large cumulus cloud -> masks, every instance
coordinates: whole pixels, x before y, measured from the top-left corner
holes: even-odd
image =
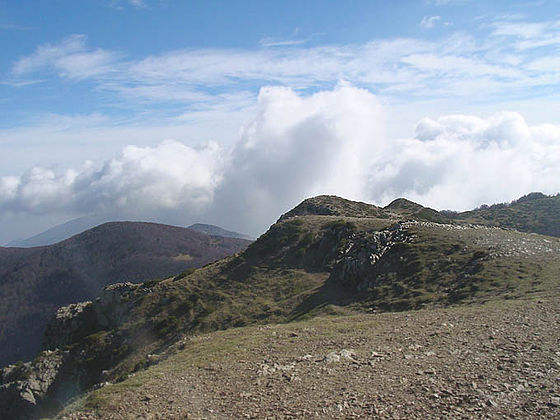
[[[393,142],[391,155],[376,159],[371,171],[371,187],[367,195],[372,199],[386,201],[396,196],[404,196],[438,208],[465,210],[483,203],[492,203],[511,200],[531,191],[554,193],[560,191],[560,125],[529,126],[521,115],[511,112],[502,112],[483,118],[465,115],[442,116],[436,120],[425,118],[417,124],[414,137]]]
[[[216,221],[225,208],[229,214],[235,214],[239,226],[247,231],[261,230],[283,211],[287,210],[299,201],[311,195],[322,194],[337,194],[356,199],[362,198],[366,186],[368,162],[383,146],[383,120],[381,107],[376,98],[367,91],[342,84],[331,91],[320,92],[305,98],[286,88],[268,88],[260,91],[257,115],[244,129],[237,144],[232,151],[225,173],[224,181],[218,190],[216,202],[211,212]]]
[[[15,212],[25,212],[33,214],[42,214],[50,212],[75,212],[79,213],[98,212],[137,213],[184,208],[188,210],[200,210],[212,202],[215,188],[221,182],[223,161],[223,150],[215,143],[209,143],[194,149],[174,140],[167,140],[154,147],[126,146],[119,155],[98,167],[93,162],[86,162],[80,169],[70,169],[57,175],[53,170],[37,167],[33,168],[20,177],[0,177],[0,210]]]
[[[0,211],[4,214],[26,214],[38,217],[55,214],[112,213],[122,217],[144,218],[179,224],[203,221],[258,234],[281,213],[308,196],[327,193],[384,204],[400,195],[437,208],[466,209],[485,203],[510,200],[533,190],[554,193],[560,191],[560,125],[531,126],[517,113],[498,113],[485,118],[466,115],[452,115],[419,121],[412,136],[404,139],[388,139],[383,132],[383,108],[373,94],[365,90],[341,84],[332,90],[303,96],[288,88],[276,87],[263,88],[260,92],[255,115],[242,129],[236,144],[228,149],[211,142],[192,148],[178,141],[168,140],[154,147],[128,146],[112,159],[99,165],[89,162],[81,167],[60,172],[45,168],[34,168],[22,175],[0,178]]]

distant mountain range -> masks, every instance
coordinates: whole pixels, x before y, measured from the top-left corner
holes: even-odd
[[[115,221],[114,218],[101,215],[91,215],[71,220],[62,224],[53,227],[30,238],[13,240],[6,245],[8,247],[33,247],[51,245],[59,242],[106,222]],[[188,227],[188,228],[211,235],[226,237],[252,240],[255,239],[244,234],[231,231],[213,225],[196,223]]]
[[[99,293],[104,286],[121,281],[139,282],[180,273],[186,269],[200,266],[243,250],[251,241],[230,237],[214,236],[191,229],[151,223],[133,222],[112,222],[101,225],[53,245],[33,248],[0,248],[0,350],[0,366],[21,359],[28,359],[40,348],[45,325],[59,307],[70,303],[91,299]]]

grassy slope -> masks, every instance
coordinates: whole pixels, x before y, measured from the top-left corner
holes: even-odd
[[[115,330],[97,332],[72,348],[77,354],[83,350],[85,341],[99,353],[89,361],[88,371],[108,370],[104,377],[93,377],[93,382],[125,379],[130,372],[144,368],[159,356],[146,357],[147,353],[166,355],[168,347],[186,334],[201,333],[258,323],[283,322],[326,313],[343,314],[383,310],[399,310],[444,306],[460,303],[477,303],[539,294],[557,290],[560,273],[560,240],[492,228],[464,228],[425,223],[411,225],[407,231],[410,241],[395,246],[381,258],[373,268],[373,281],[359,290],[339,281],[332,273],[341,248],[347,246],[349,240],[377,229],[383,229],[395,222],[389,219],[364,219],[309,215],[281,221],[239,256],[228,258],[191,273],[140,288],[131,299],[133,303],[127,321]]]

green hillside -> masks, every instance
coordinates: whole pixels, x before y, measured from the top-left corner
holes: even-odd
[[[517,230],[525,232],[533,232],[541,234],[560,237],[560,194],[552,196],[547,196],[541,193],[532,193],[510,203],[497,204],[489,206],[484,206],[474,210],[460,213],[450,212],[446,212],[445,215],[459,222],[466,222],[511,228]]]

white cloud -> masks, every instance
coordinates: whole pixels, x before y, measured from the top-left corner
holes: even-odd
[[[469,115],[449,115],[419,120],[413,137],[401,139],[389,138],[384,134],[384,111],[377,98],[368,91],[341,82],[335,89],[304,96],[287,87],[269,87],[261,90],[253,117],[240,133],[237,143],[230,148],[212,143],[193,148],[177,141],[166,141],[154,147],[129,146],[99,167],[89,162],[77,169],[62,171],[35,167],[23,175],[0,178],[0,214],[36,214],[38,218],[59,214],[80,214],[95,211],[178,224],[200,221],[218,224],[255,234],[260,233],[282,213],[307,196],[327,193],[384,204],[400,195],[436,208],[467,209],[485,203],[511,200],[531,191],[560,192],[560,125],[529,125],[520,114],[511,112],[496,113],[485,118]]]
[[[177,209],[184,207],[193,211],[203,207],[212,201],[214,190],[221,180],[221,149],[216,143],[210,143],[200,148],[191,148],[179,142],[168,140],[155,147],[144,147],[128,146],[116,157],[104,163],[101,168],[97,168],[89,161],[78,169],[71,169],[57,175],[53,170],[37,167],[33,168],[20,177],[0,177],[0,206],[4,211],[33,213],[40,214],[52,212],[74,213],[101,212],[143,213],[147,214],[159,210]]]
[[[560,20],[556,20],[539,22],[527,22],[519,21],[499,20],[492,24],[493,29],[491,36],[503,39],[513,38],[511,45],[517,50],[522,51],[531,50],[544,47],[552,47],[560,45]]]
[[[284,211],[308,196],[327,193],[340,194],[357,199],[361,197],[365,187],[367,165],[373,155],[383,148],[383,115],[381,107],[374,95],[364,90],[342,84],[331,91],[323,91],[307,97],[298,96],[292,89],[274,87],[261,90],[257,111],[254,118],[245,128],[233,151],[223,181],[216,195],[216,204],[212,212],[216,220],[221,220],[220,212],[226,207],[236,216],[235,224],[245,231],[260,232]]]
[[[370,197],[387,201],[397,196],[403,196],[437,208],[447,208],[461,210],[472,208],[482,203],[492,203],[511,200],[531,191],[560,192],[560,125],[529,126],[520,114],[509,112],[495,114],[485,119],[473,116],[460,115],[442,116],[436,120],[425,118],[417,124],[415,137],[393,143],[395,154],[375,163],[372,170],[376,175]]]
[[[495,28],[492,33],[493,36],[513,36],[528,39],[538,37],[543,35],[549,25],[546,23],[528,23],[520,22],[500,21],[493,24],[494,28]]]
[[[430,29],[434,27],[437,22],[437,21],[441,20],[441,16],[424,16],[420,22],[420,26],[425,29]]]
[[[268,47],[291,46],[305,44],[306,40],[297,39],[293,40],[281,40],[269,37],[267,37],[260,40],[259,44],[264,47]]]
[[[458,4],[462,4],[466,3],[471,0],[425,0],[425,2],[429,5],[440,6],[444,6]]]
[[[29,27],[15,24],[7,23],[0,23],[0,30],[11,31],[26,31],[32,29]]]
[[[330,192],[358,198],[364,187],[367,164],[370,155],[383,147],[383,125],[381,108],[375,97],[367,91],[342,84],[335,89],[304,97],[287,88],[275,87],[261,89],[253,119],[241,132],[238,142],[228,152],[214,143],[194,149],[176,141],[167,141],[155,147],[127,147],[116,157],[97,167],[89,163],[80,168],[59,173],[46,168],[35,168],[20,177],[0,178],[0,210],[13,213],[82,213],[92,211],[151,218],[165,214],[164,221],[178,223],[189,217],[211,217],[214,222],[256,233],[263,229],[284,209],[309,195]]]
[[[12,85],[25,85],[30,77],[46,79],[53,73],[64,79],[93,80],[105,93],[116,94],[115,101],[124,101],[128,107],[138,107],[137,99],[156,104],[169,102],[189,104],[220,102],[220,96],[240,90],[256,92],[263,85],[284,85],[296,89],[330,88],[340,80],[346,80],[387,96],[423,97],[485,99],[492,93],[493,101],[518,91],[520,95],[529,95],[519,87],[558,87],[558,79],[552,76],[560,74],[556,67],[542,68],[552,63],[557,54],[553,47],[560,44],[560,27],[558,21],[532,22],[500,20],[481,26],[486,36],[489,29],[491,36],[486,39],[460,32],[432,41],[409,38],[377,39],[361,44],[342,45],[306,46],[297,41],[262,39],[263,49],[195,49],[170,51],[129,61],[115,52],[88,47],[84,35],[74,35],[57,43],[39,46],[34,53],[15,62],[12,68]],[[427,16],[422,20],[424,27],[432,27],[440,16]]]
[[[59,77],[74,79],[83,79],[109,72],[112,64],[116,61],[118,54],[101,49],[97,49],[93,50],[86,47],[86,37],[83,35],[73,35],[55,44],[48,44],[39,46],[34,53],[18,60],[13,64],[12,72],[15,76],[19,77],[46,70],[56,72]]]
[[[146,0],[111,0],[110,6],[115,9],[119,10],[123,10],[127,4],[137,9],[148,9],[148,1]]]

